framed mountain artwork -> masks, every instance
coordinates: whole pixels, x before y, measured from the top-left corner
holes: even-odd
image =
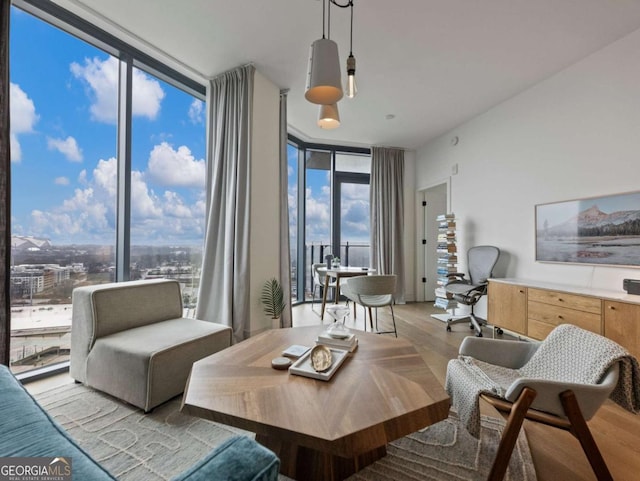
[[[535,205],[536,239],[536,261],[545,262],[557,262],[640,267],[640,191],[619,194]]]

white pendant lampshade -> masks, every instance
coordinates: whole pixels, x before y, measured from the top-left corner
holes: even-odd
[[[324,129],[333,129],[337,128],[340,124],[340,119],[337,104],[333,104],[325,105],[321,105],[320,110],[319,117],[317,122],[318,126]]]
[[[305,97],[309,102],[322,105],[329,105],[334,104],[340,100],[343,96],[343,91],[341,83],[341,72],[337,44],[329,39],[324,38],[314,41],[311,46],[308,69],[307,83]]]

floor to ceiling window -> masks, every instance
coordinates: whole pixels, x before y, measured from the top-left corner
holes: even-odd
[[[69,34],[55,4],[45,5],[56,26],[41,19],[42,12],[28,1],[20,0],[11,8],[10,77],[12,174],[11,365],[13,372],[26,373],[67,360],[70,352],[71,292],[77,286],[137,278],[176,277],[181,280],[187,307],[194,302],[203,241],[205,124],[204,119],[204,87],[175,73],[116,40],[71,16],[65,16],[78,36]],[[121,218],[127,219],[124,229],[116,227]],[[126,181],[122,182],[119,172],[127,172]],[[130,77],[129,90],[122,80]]]
[[[289,203],[292,265],[295,263],[295,275],[292,280],[292,299],[298,303],[312,298],[312,263],[324,262],[326,255],[340,257],[342,265],[369,266],[369,190],[370,154],[368,149],[343,147],[305,143],[290,136],[289,151]]]
[[[154,95],[154,104],[147,112],[144,105],[133,109],[132,130],[131,213],[131,241],[130,278],[175,278],[181,282],[185,307],[195,308],[201,268],[205,215],[205,139],[204,102],[166,82],[135,67],[133,71],[133,99],[144,99]]]

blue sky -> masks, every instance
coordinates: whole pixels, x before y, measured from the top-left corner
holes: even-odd
[[[57,244],[80,243],[114,244],[115,173],[116,137],[117,61],[104,52],[17,9],[12,6],[11,29],[11,62],[12,228],[14,234],[49,238]],[[205,165],[205,138],[204,103],[184,92],[141,71],[134,72],[134,106],[132,158],[132,242],[140,244],[201,244],[203,237]]]
[[[55,244],[96,244],[113,245],[115,241],[117,60],[106,53],[12,6],[11,25],[11,52],[12,230],[14,234],[48,238]],[[132,170],[132,244],[171,245],[201,245],[204,237],[205,194],[205,104],[192,96],[140,70],[135,70],[133,79]],[[305,189],[307,242],[327,242],[331,231],[329,171],[310,171]],[[344,240],[368,242],[368,191],[364,192],[362,186],[344,185],[343,189],[342,226]],[[289,148],[289,199],[292,226],[297,222],[296,202],[297,190],[297,150]],[[295,229],[291,229],[293,244],[295,240]]]

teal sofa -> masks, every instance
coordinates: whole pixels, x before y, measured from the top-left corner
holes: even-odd
[[[73,481],[112,481],[116,479],[103,468],[70,437],[60,425],[47,414],[14,376],[6,366],[0,365],[0,458],[31,457],[54,457],[71,459]],[[173,481],[274,481],[278,479],[279,461],[276,455],[252,439],[242,436],[236,436],[229,439],[192,467],[178,476]]]

